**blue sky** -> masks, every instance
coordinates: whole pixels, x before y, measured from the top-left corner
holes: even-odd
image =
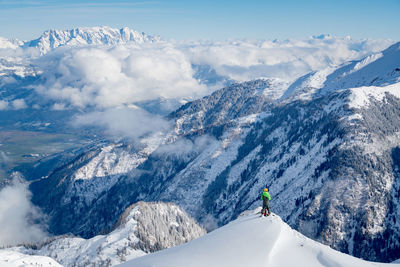
[[[78,1],[74,0],[64,1],[47,0],[43,1],[33,0],[0,0],[0,36],[8,38],[15,38],[28,40],[36,38],[44,31],[48,29],[68,29],[80,26],[97,26],[106,25],[118,28],[125,26],[151,34],[156,34],[168,39],[202,39],[221,40],[231,38],[271,39],[302,38],[323,33],[339,36],[349,35],[355,38],[388,38],[400,41],[400,0],[266,0],[262,1],[252,0],[242,1],[232,0],[228,1],[208,0],[190,1],[175,0],[153,1],[132,1],[122,0],[110,1],[96,0]]]

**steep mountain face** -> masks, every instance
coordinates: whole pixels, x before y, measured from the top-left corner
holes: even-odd
[[[145,149],[146,153],[137,164],[119,173],[118,177],[104,173],[100,177],[88,175],[87,184],[75,179],[77,170],[84,168],[101,149],[93,149],[51,173],[47,178],[32,184],[35,204],[39,205],[51,216],[50,227],[54,233],[72,232],[89,238],[102,231],[110,231],[119,215],[133,202],[161,200],[176,203],[210,230],[229,222],[243,211],[260,204],[259,195],[264,186],[268,186],[272,195],[271,208],[293,227],[308,236],[349,254],[375,261],[390,261],[400,257],[399,169],[400,133],[400,103],[399,62],[391,60],[400,56],[399,43],[377,56],[308,75],[295,82],[286,90],[287,85],[268,80],[260,80],[230,86],[200,100],[188,103],[169,116],[175,123],[175,130],[140,148],[121,149],[115,155],[115,163],[125,151],[133,157]],[[94,194],[92,189],[98,182],[103,185],[102,190]],[[366,78],[377,69],[378,79]]]
[[[186,104],[170,114],[168,118],[176,120],[176,127],[175,132],[178,134],[185,134],[209,127],[224,124],[234,119],[253,114],[257,114],[262,112],[268,110],[270,104],[281,97],[288,85],[288,83],[275,79],[256,80],[232,85],[217,91],[210,95],[198,100]]]
[[[103,26],[104,27],[77,28],[70,30],[50,30],[43,33],[42,36],[35,40],[30,41],[24,44],[27,47],[37,47],[42,55],[56,48],[62,46],[72,46],[95,45],[113,45],[130,42],[139,43],[160,41],[160,37],[155,37],[135,31],[126,27],[119,29]]]
[[[150,203],[140,202],[129,207],[121,216],[113,231],[106,235],[102,235],[96,236],[90,239],[84,239],[76,237],[56,237],[35,248],[27,248],[23,247],[13,248],[12,250],[29,255],[38,255],[51,257],[64,266],[110,266],[163,249],[176,246],[197,238],[205,234],[205,230],[201,227],[179,207],[170,203]]]
[[[172,175],[189,161],[194,159],[208,145],[216,142],[213,137],[207,135],[201,138],[196,138],[197,132],[191,138],[178,140],[177,132],[181,134],[183,128],[188,123],[181,119],[177,119],[177,128],[167,136],[143,139],[140,144],[128,144],[124,143],[90,146],[76,152],[69,158],[63,160],[63,165],[53,169],[45,178],[32,184],[31,189],[35,192],[34,201],[42,206],[48,212],[52,214],[52,231],[57,234],[63,234],[66,230],[86,237],[90,237],[105,229],[110,229],[117,218],[130,203],[134,203],[142,199],[147,193],[139,191],[142,189],[155,191],[151,186],[147,187],[146,183],[159,183],[159,181],[151,179],[140,184],[138,188],[127,190],[120,188],[122,184],[134,178],[143,171],[136,172],[142,168],[150,168],[146,164],[167,164],[159,168],[172,168],[172,170],[165,170],[165,175]],[[205,99],[203,103],[212,108],[210,113],[227,114],[227,120],[239,114],[254,111],[259,112],[267,103],[271,103],[273,99],[264,95],[263,90],[268,90],[273,81],[265,80],[260,80],[238,85],[234,85],[221,90],[225,93],[218,92]],[[85,212],[96,206],[100,198],[106,197],[114,190],[120,204],[108,209],[108,205],[98,208],[107,210],[97,211],[107,215],[108,219],[97,217]],[[203,123],[200,118],[197,128],[193,122],[193,131],[205,132],[203,128],[217,122],[209,121]],[[46,167],[54,163],[43,160],[32,171]],[[242,111],[232,104],[233,100],[246,107],[249,111]],[[196,106],[203,107],[196,102],[187,107],[196,112]],[[142,195],[131,200],[132,194]],[[150,201],[159,199],[149,197],[145,199]],[[143,175],[150,174],[150,170],[143,172]],[[219,124],[224,121],[215,117]],[[212,107],[212,103],[216,103],[218,107]],[[76,225],[71,225],[70,221],[75,221]],[[113,189],[116,183],[120,184]],[[245,90],[245,95],[240,91]],[[116,200],[110,200],[110,204]],[[191,132],[189,128],[185,131]],[[171,154],[174,149],[176,153]],[[275,90],[273,86],[270,90]],[[183,113],[182,118],[186,117]]]

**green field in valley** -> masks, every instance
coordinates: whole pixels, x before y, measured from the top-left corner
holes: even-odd
[[[41,159],[50,155],[64,151],[71,148],[75,148],[83,145],[85,141],[71,134],[49,133],[34,131],[5,130],[0,132],[0,181],[8,177],[8,176],[12,170],[21,165],[34,164]]]

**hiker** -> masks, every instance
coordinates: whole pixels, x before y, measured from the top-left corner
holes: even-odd
[[[265,216],[269,216],[271,213],[269,205],[269,201],[271,200],[271,197],[269,193],[267,188],[265,188],[261,196],[261,198],[263,202],[263,206],[261,212],[261,214]],[[268,215],[267,213],[268,210]]]

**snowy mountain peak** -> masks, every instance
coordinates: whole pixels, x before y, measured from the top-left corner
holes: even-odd
[[[386,86],[400,82],[400,41],[381,52],[372,54],[359,60],[350,62],[335,68],[333,67],[310,73],[296,80],[283,95],[282,99],[294,98],[297,99],[310,99],[316,95],[325,95],[337,90],[368,86]]]
[[[1,37],[0,38],[0,49],[6,49],[8,48],[15,49],[20,46],[23,45],[23,42],[16,39],[8,39]]]
[[[96,45],[113,45],[130,42],[140,43],[149,42],[156,42],[160,40],[160,38],[151,36],[125,27],[121,29],[117,29],[106,26],[100,27],[80,27],[69,30],[49,30],[44,32],[38,39],[27,42],[24,46],[31,47],[35,47],[39,48],[40,52],[44,54],[55,48],[62,46],[73,46]]]
[[[134,226],[134,231],[139,241],[136,247],[147,253],[151,252],[188,242],[205,234],[206,232],[203,228],[198,225],[194,219],[190,217],[181,209],[176,205],[171,203],[153,202],[139,202],[127,208],[120,218],[116,225],[117,227],[116,231]]]
[[[246,266],[348,266],[397,266],[365,261],[334,250],[327,246],[312,240],[306,237],[289,227],[281,218],[274,214],[268,217],[260,217],[258,213],[260,209],[256,209],[249,214],[241,217],[225,226],[218,229],[198,239],[192,241],[184,245],[132,260],[120,265],[124,267],[137,266],[172,266],[176,267],[197,266],[217,266],[221,267]]]

